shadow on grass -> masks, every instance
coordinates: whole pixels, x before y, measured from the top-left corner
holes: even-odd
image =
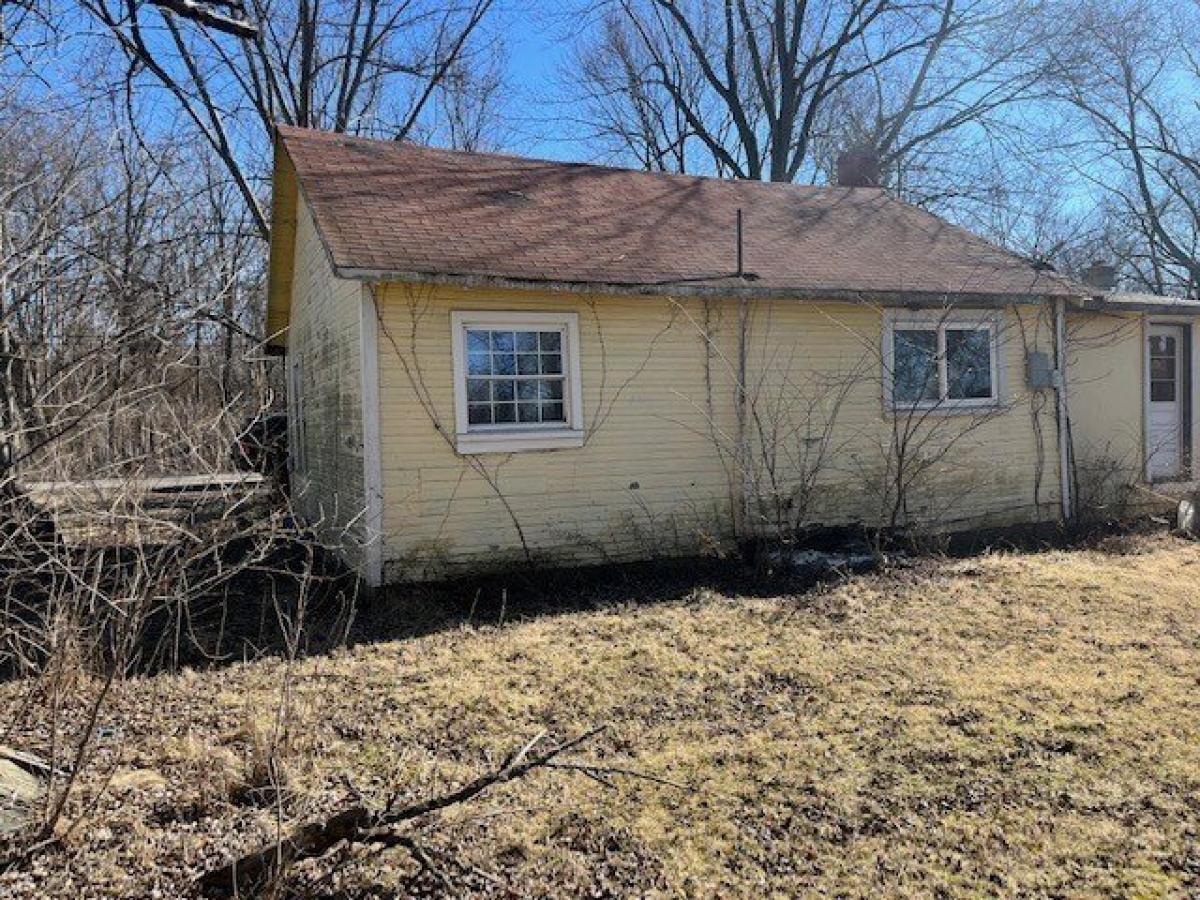
[[[185,609],[165,603],[145,623],[137,647],[135,670],[144,674],[190,668],[211,668],[273,656],[322,654],[338,647],[415,638],[468,625],[501,625],[540,617],[682,602],[704,590],[732,596],[799,598],[814,587],[847,577],[845,571],[795,572],[782,565],[762,565],[763,549],[745,548],[744,554],[728,558],[662,559],[648,562],[551,569],[523,568],[480,577],[435,583],[395,585],[366,595],[354,577],[329,554],[312,557],[311,546],[290,556],[286,548],[265,567],[236,576],[219,595],[191,601]],[[929,566],[946,557],[963,558],[994,550],[1034,552],[1073,547],[1117,554],[1135,552],[1139,541],[1167,530],[1160,520],[1139,520],[1071,534],[1056,525],[990,530],[916,541],[896,539],[882,543],[891,558],[902,558],[908,568]],[[843,551],[851,541],[864,548],[863,533],[846,530],[807,535],[797,548]]]
[[[540,617],[686,601],[702,589],[732,596],[769,597],[798,597],[815,588],[847,577],[846,572],[798,572],[759,564],[763,549],[745,548],[743,554],[727,558],[662,559],[649,562],[538,570],[532,569],[430,584],[395,585],[378,591],[368,600],[364,599],[348,638],[356,644],[418,637],[467,625],[497,625]],[[1037,552],[1074,548],[1122,555],[1134,551],[1145,536],[1164,534],[1168,528],[1159,520],[1147,518],[1069,531],[1056,523],[984,530],[919,540],[898,537],[880,542],[884,554],[912,568],[947,558],[967,558],[992,551]],[[844,550],[849,546],[863,548],[869,545],[860,529],[837,529],[806,536],[795,549]]]

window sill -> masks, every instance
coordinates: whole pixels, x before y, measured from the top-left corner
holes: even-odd
[[[892,416],[904,416],[916,414],[923,416],[955,416],[980,415],[1005,411],[1009,405],[997,400],[991,399],[980,401],[943,401],[935,403],[923,403],[913,404],[895,403],[886,405],[886,412]]]
[[[538,450],[565,449],[582,447],[584,443],[584,434],[582,430],[558,429],[537,431],[494,431],[459,433],[456,437],[456,451],[461,455],[488,453],[505,453]]]

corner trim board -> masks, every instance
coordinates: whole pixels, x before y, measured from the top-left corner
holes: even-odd
[[[380,405],[378,331],[378,314],[373,285],[363,285],[361,292],[360,317],[360,349],[363,457],[364,521],[363,569],[361,576],[369,588],[379,587],[382,581],[383,533],[383,497],[380,431]]]

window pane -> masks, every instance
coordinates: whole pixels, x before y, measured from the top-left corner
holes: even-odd
[[[1151,377],[1155,379],[1173,380],[1175,367],[1173,358],[1151,358]]]
[[[906,402],[937,401],[939,392],[936,352],[937,348],[937,332],[933,330],[897,329],[894,333],[893,400]]]
[[[490,355],[486,353],[477,353],[471,352],[468,358],[468,372],[472,375],[489,375],[491,370],[490,363]]]
[[[1153,335],[1150,339],[1150,351],[1152,355],[1161,356],[1175,356],[1175,337],[1160,335]]]
[[[466,329],[467,368],[465,380],[468,426],[536,426],[542,423],[557,425],[566,424],[566,382],[563,376],[563,336],[560,330]]]
[[[1157,402],[1175,402],[1176,387],[1175,383],[1172,379],[1171,381],[1151,381],[1151,400]]]
[[[990,332],[986,329],[946,329],[946,356],[948,396],[952,399],[985,399],[992,396],[992,386]]]

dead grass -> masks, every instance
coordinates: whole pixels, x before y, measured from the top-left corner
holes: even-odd
[[[563,737],[605,721],[613,727],[589,753],[609,764],[636,767],[688,785],[688,790],[629,780],[611,790],[565,772],[542,773],[422,824],[416,833],[438,860],[449,886],[416,869],[403,851],[364,858],[319,888],[331,896],[462,894],[587,896],[1004,895],[1178,896],[1200,892],[1200,546],[1160,536],[1087,551],[992,555],[867,577],[798,597],[750,598],[701,589],[684,600],[547,617],[357,647],[295,664],[287,734],[273,732],[285,663],[274,660],[133,681],[122,687],[121,716],[104,732],[102,764],[79,801],[86,806],[110,773],[117,775],[82,825],[32,868],[0,877],[0,893],[13,896],[179,896],[190,873],[269,838],[276,822],[306,818],[339,804],[354,790],[380,800],[396,789],[415,799],[467,778],[542,728]],[[284,782],[263,791],[263,749],[276,738]],[[40,734],[32,722],[20,740],[36,750]]]

